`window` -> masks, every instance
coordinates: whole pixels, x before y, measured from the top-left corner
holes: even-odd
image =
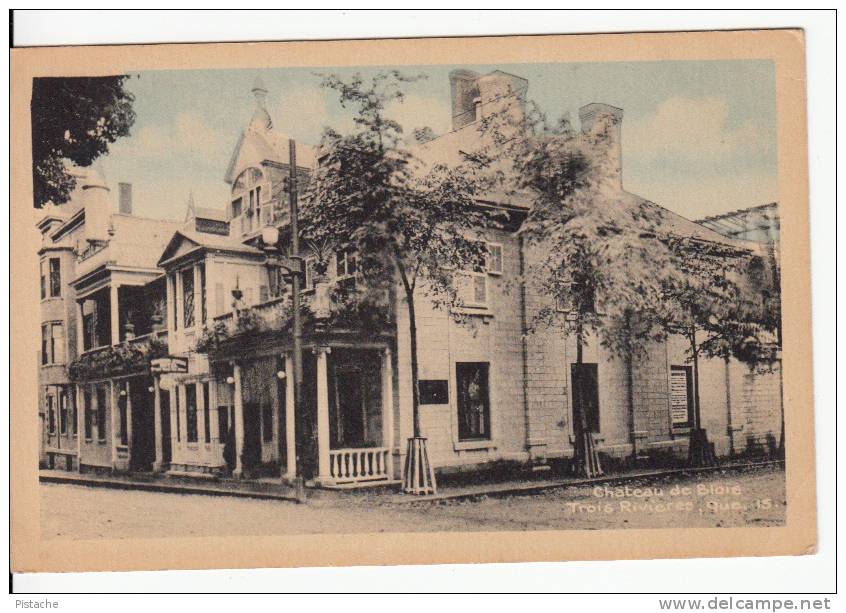
[[[200,289],[201,313],[201,323],[205,323],[207,320],[207,304],[206,281],[206,274],[205,263],[201,262],[198,266],[199,267]]]
[[[503,258],[502,245],[495,243],[487,243],[486,271],[492,274],[502,274],[503,270]]]
[[[49,262],[50,288],[50,297],[61,297],[61,282],[60,259],[56,258],[50,258]]]
[[[232,386],[228,384],[223,380],[219,380],[216,387],[216,393],[218,428],[218,441],[222,443],[226,441],[229,429],[229,415],[233,400],[232,396],[233,392]]]
[[[205,443],[210,443],[211,439],[210,416],[210,396],[209,383],[205,381],[202,385],[203,393],[203,407],[204,429],[204,439]]]
[[[171,290],[172,304],[168,302],[169,313],[172,313],[174,330],[179,329],[179,311],[177,295],[178,273],[168,274],[169,289]]]
[[[41,344],[41,365],[45,365],[49,363],[50,358],[49,351],[49,345],[50,341],[49,336],[50,332],[48,324],[43,324],[41,328],[42,333]]]
[[[179,386],[174,387],[174,396],[176,420],[176,438],[177,442],[181,441],[181,423],[180,400],[180,395]]]
[[[688,366],[674,366],[671,367],[670,380],[670,404],[671,420],[673,428],[686,427],[690,427],[693,423],[693,413],[694,407],[693,392],[692,367]]]
[[[51,349],[52,363],[57,364],[63,364],[65,360],[65,354],[64,331],[62,323],[53,323],[51,326]]]
[[[54,399],[53,395],[49,394],[46,396],[47,412],[48,426],[48,430],[49,434],[55,434],[56,425],[55,420],[55,416]]]
[[[78,399],[76,395],[72,391],[69,396],[69,400],[71,404],[71,431],[74,436],[78,435]]]
[[[99,385],[96,389],[96,415],[98,434],[98,440],[103,443],[106,439],[106,417],[107,395],[105,387]]]
[[[352,250],[342,250],[337,253],[336,258],[336,279],[342,279],[354,276],[357,269],[357,256]]]
[[[259,216],[265,224],[269,222],[269,209],[262,212],[261,207],[262,186],[258,185],[265,179],[262,171],[257,168],[248,168],[240,175],[233,184],[232,193],[232,206],[231,217],[235,218],[243,214],[241,218],[241,227],[242,233],[250,232],[260,224]]]
[[[41,300],[46,299],[47,295],[47,285],[46,264],[46,260],[41,260],[39,265],[40,269],[40,296]]]
[[[584,363],[580,364],[574,363],[571,367],[571,381],[573,405],[574,432],[578,433],[582,431],[597,433],[600,431],[598,387],[598,366],[594,363]]]
[[[456,363],[456,377],[458,420],[458,433],[459,441],[490,439],[491,432],[490,427],[489,372],[489,362],[467,362],[465,363]]]
[[[234,218],[239,216],[242,212],[242,198],[240,197],[232,201],[232,206],[231,217]]]
[[[83,393],[84,403],[84,431],[85,439],[89,441],[92,439],[92,431],[93,429],[92,418],[91,393],[87,388]]]
[[[305,261],[305,276],[303,288],[304,291],[310,291],[314,289],[315,275],[315,267],[317,261],[315,257],[308,257]]]
[[[461,274],[457,284],[458,296],[462,306],[477,307],[487,307],[487,275],[483,273],[470,273],[466,272]]]
[[[64,331],[62,322],[55,322],[42,325],[41,354],[41,365],[56,364],[61,364],[65,362],[64,339]]]
[[[67,395],[66,391],[62,390],[58,394],[59,410],[59,428],[61,434],[67,434],[68,430],[68,416]]]
[[[194,292],[194,279],[193,268],[186,268],[180,272],[182,283],[183,319],[183,324],[184,328],[189,328],[193,327],[195,323]]]
[[[188,384],[185,386],[186,402],[186,441],[190,443],[197,442],[198,438],[197,415],[197,397],[195,384]]]

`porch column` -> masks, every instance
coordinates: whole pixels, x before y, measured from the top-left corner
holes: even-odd
[[[327,356],[332,350],[328,347],[316,347],[314,351],[316,356],[317,366],[316,370],[317,382],[317,418],[318,440],[318,479],[323,482],[331,479],[330,464],[329,396],[328,391]]]
[[[119,312],[119,300],[118,293],[119,285],[112,283],[110,286],[110,305],[111,327],[111,344],[116,345],[120,343]]]
[[[163,467],[163,437],[161,413],[161,393],[158,376],[153,376],[154,422],[155,459],[154,461],[153,470],[157,472],[162,471]]]
[[[81,472],[81,462],[82,440],[85,435],[84,430],[84,425],[85,413],[88,409],[84,403],[84,396],[82,386],[76,384],[75,389],[75,395],[74,400],[76,408],[76,425],[77,439],[76,443],[77,455],[77,472]]]
[[[118,443],[118,408],[119,392],[114,380],[109,380],[110,390],[110,402],[111,442],[111,461],[113,470],[118,468],[118,453],[117,449]]]
[[[172,375],[167,375],[168,378],[166,387],[169,395],[169,406],[170,410],[169,414],[170,426],[171,450],[171,465],[182,461],[178,440],[180,436],[178,429],[179,420],[177,414],[179,407],[178,392],[178,388]],[[161,387],[161,378],[159,384]]]
[[[383,446],[387,448],[386,469],[388,476],[392,479],[394,475],[393,468],[393,455],[394,447],[393,440],[394,436],[393,427],[393,383],[392,352],[389,346],[382,351],[382,363],[381,367],[382,381],[382,399],[381,403],[382,413],[382,430]]]
[[[293,360],[290,354],[284,356],[286,377],[285,382],[285,422],[286,444],[286,478],[293,479],[296,475],[296,456],[295,405],[293,371]]]
[[[234,388],[233,402],[234,406],[234,423],[235,445],[235,468],[233,472],[234,476],[239,477],[243,474],[242,458],[241,457],[244,445],[244,421],[242,391],[241,372],[241,368],[237,363],[233,365]]]

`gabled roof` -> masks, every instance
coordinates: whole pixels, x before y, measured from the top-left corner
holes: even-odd
[[[257,248],[242,243],[237,239],[212,234],[200,233],[186,229],[181,229],[174,233],[158,260],[158,267],[164,267],[170,262],[195,251],[211,250],[259,256],[263,253]]]
[[[226,182],[230,184],[234,182],[243,170],[249,167],[258,167],[263,162],[268,161],[287,165],[289,161],[289,143],[290,137],[273,129],[263,130],[250,128],[242,132],[233,150],[224,178]],[[312,169],[316,166],[317,154],[317,148],[310,144],[297,141],[296,145],[297,167]]]

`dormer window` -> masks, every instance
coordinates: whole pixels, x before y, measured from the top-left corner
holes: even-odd
[[[242,233],[248,233],[259,228],[263,224],[269,223],[269,214],[261,214],[262,208],[262,188],[264,181],[264,175],[260,169],[252,167],[242,172],[233,184],[231,203],[231,219],[241,218],[241,227]]]

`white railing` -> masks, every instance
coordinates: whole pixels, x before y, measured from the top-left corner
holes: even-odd
[[[389,480],[391,476],[389,470],[389,452],[387,448],[381,447],[377,448],[345,449],[330,450],[330,473],[333,480],[339,484],[383,480]]]

